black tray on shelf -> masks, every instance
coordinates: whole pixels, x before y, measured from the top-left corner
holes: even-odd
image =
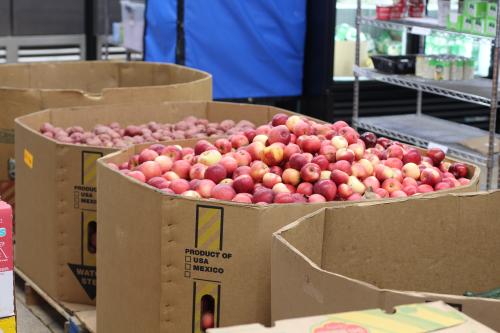
[[[382,72],[389,74],[415,74],[416,55],[406,55],[404,56],[371,56],[375,69]]]

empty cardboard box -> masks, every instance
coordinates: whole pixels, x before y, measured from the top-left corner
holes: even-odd
[[[348,311],[356,311],[378,307],[389,310],[396,305],[441,300],[461,311],[472,318],[496,330],[500,330],[500,300],[476,297],[464,297],[465,292],[480,293],[500,288],[500,243],[497,238],[500,233],[500,191],[489,193],[434,195],[417,199],[400,200],[390,203],[366,203],[322,210],[298,220],[276,233],[273,240],[272,265],[272,320]]]

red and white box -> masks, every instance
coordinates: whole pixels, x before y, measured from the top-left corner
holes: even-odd
[[[10,205],[0,200],[0,319],[15,316],[14,297],[14,283],[13,260],[13,247],[12,224],[12,209]]]

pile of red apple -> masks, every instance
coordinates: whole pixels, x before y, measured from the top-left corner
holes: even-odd
[[[167,193],[197,198],[211,198],[221,200],[255,204],[318,202],[396,197],[404,197],[453,188],[469,184],[467,166],[462,163],[451,163],[444,161],[445,153],[439,149],[430,149],[424,157],[416,148],[384,138],[377,138],[373,133],[367,132],[361,135],[342,120],[331,124],[318,123],[304,117],[276,114],[271,123],[225,138],[218,139],[213,143],[201,139],[193,148],[155,144],[137,154],[121,165],[110,164],[111,167],[139,181],[144,182]]]
[[[209,137],[235,134],[256,128],[254,124],[248,121],[241,121],[236,123],[232,120],[225,120],[219,123],[214,122],[210,122],[206,119],[202,119],[194,117],[188,117],[174,124],[151,122],[140,125],[129,125],[123,128],[118,122],[114,122],[108,125],[97,124],[92,130],[86,130],[80,126],[74,126],[64,129],[60,127],[56,127],[48,122],[41,125],[40,132],[45,136],[51,138],[63,143],[78,144],[106,147],[125,148],[134,144],[140,144],[150,142],[155,142]]]

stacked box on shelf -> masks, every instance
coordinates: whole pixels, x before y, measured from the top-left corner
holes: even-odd
[[[98,160],[98,247],[100,251],[97,264],[99,269],[97,307],[98,331],[111,332],[136,332],[140,330],[155,332],[200,332],[204,312],[211,309],[217,327],[258,322],[266,325],[270,324],[270,258],[272,233],[292,220],[326,206],[345,206],[347,202],[341,201],[313,204],[241,204],[232,202],[174,196],[135,180],[114,169],[108,163],[120,165],[142,151],[145,146],[135,146],[123,151],[111,154]],[[473,179],[473,186],[454,190],[477,191],[477,179]],[[193,147],[197,141],[183,143],[187,147]]]
[[[237,121],[248,120],[257,125],[267,124],[275,113],[292,114],[284,110],[271,107],[254,105],[208,102],[176,102],[178,103],[110,105],[91,107],[77,107],[45,110],[25,116],[16,119],[16,151],[18,179],[16,183],[17,220],[16,235],[17,248],[16,259],[16,266],[50,296],[56,300],[76,303],[95,304],[96,284],[96,252],[95,243],[96,221],[96,201],[98,193],[96,187],[96,159],[119,149],[87,145],[62,143],[43,135],[39,130],[46,121],[63,128],[78,125],[88,129],[98,124],[107,124],[117,121],[124,125],[147,123],[152,120],[162,123],[175,123],[189,116],[193,116],[215,122],[231,119]]]
[[[394,305],[441,300],[458,309],[472,318],[496,330],[500,330],[500,299],[478,297],[477,293],[496,290],[497,298],[500,293],[500,245],[498,241],[500,208],[500,191],[487,193],[455,194],[439,195],[413,200],[401,200],[391,203],[367,203],[340,209],[332,208],[322,210],[294,222],[274,235],[272,258],[272,312],[273,320],[311,315],[358,310],[375,307],[381,307],[389,311]]]
[[[448,28],[453,30],[492,37],[496,35],[497,3],[475,0],[466,0],[462,9],[462,12],[453,11],[449,14],[448,23]]]
[[[16,333],[15,303],[14,296],[14,272],[13,263],[14,259],[13,252],[12,217],[12,207],[3,201],[0,201],[0,332],[9,333]]]
[[[135,62],[66,62],[62,63],[13,64],[0,65],[0,195],[11,204],[14,204],[15,163],[14,158],[14,119],[21,116],[47,108],[58,107],[142,102],[147,103],[183,100],[212,100],[212,79],[208,73],[176,65]]]

